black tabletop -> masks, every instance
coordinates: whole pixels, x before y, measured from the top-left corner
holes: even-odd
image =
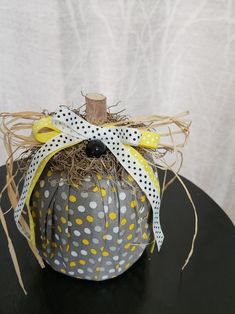
[[[159,254],[156,249],[153,254],[146,251],[140,260],[127,271],[117,278],[101,282],[88,281],[71,278],[53,271],[49,266],[41,270],[31,253],[25,240],[16,229],[11,212],[7,217],[10,233],[14,243],[28,295],[24,295],[18,283],[8,251],[6,239],[1,226],[0,228],[0,313],[46,314],[50,313],[109,314],[141,313],[148,314],[160,313],[201,314],[231,314],[235,314],[235,227],[219,206],[207,195],[203,191],[187,180],[183,179],[189,190],[197,207],[199,222],[199,229],[194,253],[187,267],[181,273],[181,268],[190,248],[194,225],[193,211],[182,187],[177,181],[168,189],[163,198],[161,208],[161,223],[166,238]],[[3,166],[0,170],[0,188],[4,185],[5,177],[5,170]],[[10,207],[6,197],[3,201],[3,211]]]

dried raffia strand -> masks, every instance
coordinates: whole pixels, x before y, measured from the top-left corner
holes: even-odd
[[[196,210],[189,191],[178,174],[183,162],[183,155],[180,149],[185,146],[189,133],[189,129],[191,122],[185,118],[189,112],[183,112],[174,116],[164,116],[154,115],[131,118],[124,114],[124,110],[114,113],[110,113],[110,108],[117,105],[107,107],[107,122],[101,126],[107,126],[107,125],[132,127],[144,130],[155,131],[161,135],[161,139],[157,149],[155,150],[137,147],[136,148],[142,155],[146,154],[153,158],[153,163],[148,161],[153,167],[165,170],[165,177],[162,189],[162,195],[169,185],[177,178],[184,188],[194,210],[195,220],[195,228],[191,248],[182,270],[184,269],[193,253],[195,240],[197,235],[198,222]],[[14,157],[17,153],[22,152],[21,157],[25,157],[24,160],[18,160],[17,166],[21,173],[20,181],[23,179],[26,171],[34,155],[43,144],[37,142],[32,134],[26,135],[20,133],[26,130],[32,131],[33,122],[49,114],[45,111],[42,113],[37,112],[1,113],[0,116],[2,122],[0,130],[4,138],[4,142],[8,157],[6,164],[7,171],[6,184],[0,195],[0,199],[3,192],[7,189],[9,198],[13,209],[15,209],[19,198],[18,186],[15,181],[16,174],[13,174],[13,163],[18,159]],[[114,168],[115,180],[122,180],[125,170],[116,159],[109,151],[98,159],[87,157],[85,152],[86,140],[76,145],[65,149],[53,156],[49,163],[52,171],[66,172],[66,176],[69,184],[79,185],[85,176],[98,173],[103,174],[112,174]],[[8,232],[4,215],[0,207],[0,217],[8,242],[11,256],[21,287],[25,291],[14,249]],[[44,267],[44,262],[29,242],[30,247],[41,267]],[[86,113],[83,111],[84,105],[80,107],[72,110],[86,120]],[[175,154],[175,159],[169,166],[164,159],[168,154]],[[166,182],[166,173],[168,169],[174,172],[174,177],[168,182]],[[29,230],[28,224],[22,216],[20,219],[20,223],[25,230]],[[183,140],[176,143],[174,136],[183,135]],[[168,132],[161,132],[161,128],[168,126]],[[151,251],[153,250],[155,241],[151,241]],[[179,163],[177,171],[172,169]],[[166,139],[171,140],[171,143],[162,141]],[[156,166],[155,162],[159,163]]]

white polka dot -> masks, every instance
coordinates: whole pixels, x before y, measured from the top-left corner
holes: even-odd
[[[120,210],[122,214],[123,212],[123,214],[126,213],[127,208],[125,207],[127,206],[122,206]]]
[[[107,215],[108,211],[108,206],[106,205],[104,205],[104,211]]]
[[[88,193],[86,192],[81,192],[81,197],[83,198],[87,198],[88,197]]]
[[[97,203],[94,201],[93,201],[89,203],[90,208],[95,209],[97,207]]]
[[[85,211],[85,207],[81,205],[78,206],[78,211],[80,212],[84,212]]]
[[[72,276],[75,274],[73,271],[69,271],[68,274]]]
[[[69,209],[69,214],[72,215],[74,214],[74,211],[71,209]]]
[[[123,236],[125,232],[125,230],[123,230],[120,232],[120,236]]]
[[[98,262],[101,262],[102,258],[100,256],[98,259]]]
[[[85,272],[81,269],[77,269],[77,272],[81,274],[83,274]]]
[[[113,228],[113,232],[116,233],[120,232],[119,231],[119,227],[117,226]]]
[[[91,273],[93,273],[93,269],[91,268],[87,268],[87,271]]]
[[[74,257],[77,257],[78,255],[76,251],[71,251],[71,255]]]
[[[64,192],[61,193],[61,197],[63,200],[67,200],[67,194]]]
[[[132,213],[130,217],[132,220],[135,219],[136,215],[135,213]]]
[[[96,226],[95,229],[96,232],[99,232],[103,229],[99,226]]]
[[[76,247],[80,246],[78,245],[80,244],[76,241],[73,241],[73,245]]]
[[[108,275],[103,275],[102,278],[102,280],[104,280],[108,279]]]
[[[125,262],[125,260],[122,260],[118,263],[121,265],[123,265]]]
[[[106,235],[106,239],[110,241],[111,239],[112,241],[112,235],[108,234]]]
[[[109,195],[108,200],[108,204],[111,204],[112,203],[112,199]]]
[[[60,261],[56,259],[55,258],[54,262],[56,265],[60,265]]]
[[[87,234],[91,234],[91,230],[88,228],[84,228],[84,232]]]
[[[57,240],[61,240],[60,239],[59,235],[55,233],[55,237]]]
[[[71,227],[72,226],[72,222],[70,221],[68,221],[68,226]]]
[[[45,184],[45,181],[44,180],[40,180],[40,187],[43,188]]]
[[[112,246],[109,248],[111,252],[112,250],[113,252],[116,251],[116,247]]]
[[[91,264],[95,264],[95,263],[94,259],[90,258],[89,261]]]
[[[99,242],[100,241],[96,238],[93,238],[92,241],[94,244],[98,244]]]
[[[120,266],[117,270],[119,271],[117,272],[121,272],[122,270],[122,268]]]
[[[113,256],[113,260],[116,261],[118,261],[119,257],[120,256]]]
[[[111,269],[110,268],[109,273],[114,273],[115,271],[115,269]]]
[[[129,253],[125,252],[121,255],[124,257],[128,255],[127,254]]]
[[[107,266],[111,266],[112,264],[112,262],[111,261],[107,261],[106,264]]]
[[[126,196],[127,195],[123,192],[119,193],[119,199],[121,200],[125,200]]]
[[[85,250],[81,250],[80,253],[84,256],[88,255],[87,254],[87,251]]]
[[[75,236],[80,236],[81,234],[78,230],[74,230],[73,232]]]
[[[117,242],[119,244],[121,244],[123,241],[123,239],[118,239]]]
[[[45,190],[44,193],[44,197],[47,198],[48,198],[50,194],[48,190]]]
[[[55,206],[58,211],[61,211],[62,209],[60,205],[58,204]]]
[[[91,181],[91,177],[89,176],[88,176],[84,178],[84,181],[89,182]]]
[[[99,218],[102,219],[103,219],[105,215],[104,216],[104,212],[99,212],[98,215]]]

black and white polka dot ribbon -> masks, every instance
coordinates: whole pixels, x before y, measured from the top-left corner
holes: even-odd
[[[21,196],[15,212],[15,219],[18,229],[29,239],[30,235],[22,229],[19,220],[26,202],[27,195],[31,185],[35,183],[34,175],[41,166],[42,160],[49,159],[56,152],[69,146],[74,145],[84,140],[88,140],[97,139],[103,142],[115,156],[122,165],[138,184],[145,194],[151,205],[153,212],[153,231],[157,244],[158,250],[160,250],[164,237],[161,229],[159,212],[160,208],[160,192],[156,184],[157,178],[152,176],[153,172],[151,167],[146,161],[132,146],[138,146],[141,140],[142,132],[134,128],[122,127],[114,127],[110,128],[92,125],[67,108],[60,108],[53,116],[52,121],[55,126],[61,133],[52,138],[40,148],[34,156],[27,172]]]

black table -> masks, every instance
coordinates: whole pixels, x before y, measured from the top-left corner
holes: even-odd
[[[147,314],[162,313],[199,314],[235,314],[235,227],[219,206],[207,195],[203,191],[187,180],[183,179],[192,195],[197,208],[199,220],[199,230],[194,253],[189,264],[182,273],[181,268],[190,248],[194,225],[193,211],[182,187],[179,182],[175,182],[166,192],[162,201],[161,214],[162,227],[165,234],[165,241],[159,254],[156,249],[153,254],[145,252],[142,258],[132,267],[122,275],[114,279],[102,282],[92,282],[70,278],[54,271],[48,265],[45,270],[41,270],[31,253],[25,240],[17,231],[11,214],[7,215],[10,232],[15,246],[28,296],[24,295],[18,283],[8,251],[6,239],[0,226],[0,313],[45,314],[50,313],[65,314],[69,313],[104,314],[123,314],[127,313],[136,314],[142,313]],[[5,183],[5,167],[0,167],[0,188]],[[3,199],[3,209],[6,210],[9,206],[7,199]]]

